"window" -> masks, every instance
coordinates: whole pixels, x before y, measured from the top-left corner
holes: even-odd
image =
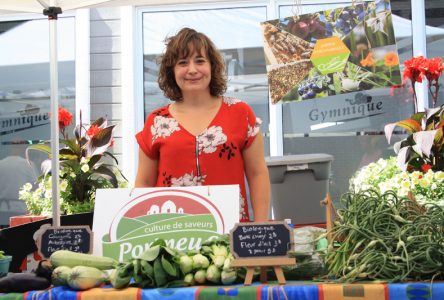
[[[47,19],[35,19],[0,22],[0,188],[0,225],[8,224],[10,216],[23,213],[25,208],[24,203],[18,200],[18,190],[25,182],[33,182],[40,173],[40,162],[48,157],[35,151],[29,154],[34,166],[29,166],[25,159],[25,151],[28,145],[50,139],[50,117],[49,46],[49,27]],[[59,94],[60,104],[68,109],[71,113],[75,114],[75,75],[74,18],[59,18],[58,23]]]
[[[429,58],[436,57],[444,58],[444,2],[439,0],[425,0],[425,14],[426,20],[427,50],[427,55]],[[444,103],[444,92],[442,87],[444,86],[444,79],[441,75],[440,82],[440,87],[438,99],[436,106],[443,105]],[[429,95],[429,102],[431,102],[431,98]]]
[[[174,34],[183,27],[191,27],[209,36],[224,55],[228,74],[228,88],[226,94],[246,101],[252,107],[256,114],[263,122],[262,130],[266,137],[265,142],[266,146],[265,153],[269,156],[268,127],[269,122],[268,105],[268,89],[262,41],[262,34],[259,24],[266,19],[266,6],[260,7],[250,7],[188,10],[143,12],[143,16],[144,94],[144,118],[154,109],[167,104],[169,100],[165,99],[157,83],[158,66],[156,62],[158,55],[163,53],[165,38]]]
[[[330,192],[333,200],[338,200],[341,194],[347,191],[349,186],[349,180],[356,170],[363,166],[380,158],[394,155],[392,146],[387,143],[384,133],[384,125],[407,118],[413,111],[412,95],[398,94],[391,96],[391,88],[379,88],[300,102],[288,102],[282,104],[283,149],[285,154],[327,153],[335,156],[332,165],[332,177],[330,187]],[[410,10],[410,1],[390,1],[392,6],[393,19],[396,41],[401,62],[411,57],[412,52],[411,21],[405,18],[409,16]],[[294,6],[279,6],[279,17],[283,18],[291,16],[297,12],[301,14],[310,13],[328,9],[349,6],[351,2],[337,1],[328,1],[328,3],[303,5],[296,10]]]

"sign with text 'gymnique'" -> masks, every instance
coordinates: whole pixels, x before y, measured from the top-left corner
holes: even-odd
[[[163,239],[168,246],[182,251],[198,249],[203,242],[229,232],[239,220],[239,185],[225,185],[223,186],[204,186],[160,188],[116,189],[103,189],[97,190],[93,222],[94,242],[94,254],[115,258],[117,260],[122,261],[141,255],[156,239]]]

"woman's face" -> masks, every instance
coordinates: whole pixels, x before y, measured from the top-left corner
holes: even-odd
[[[176,62],[174,69],[175,79],[177,84],[183,93],[191,92],[208,91],[211,78],[211,65],[209,60],[205,53],[199,53],[195,51],[190,51],[191,55],[187,57],[181,58]]]

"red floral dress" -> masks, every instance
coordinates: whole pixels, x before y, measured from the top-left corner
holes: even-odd
[[[148,157],[154,160],[158,160],[158,170],[157,187],[209,185],[221,185],[238,184],[240,188],[240,221],[249,221],[248,206],[246,200],[246,194],[244,166],[242,151],[250,146],[259,131],[261,120],[256,117],[252,109],[246,103],[235,98],[223,97],[222,105],[216,115],[204,132],[196,136],[190,133],[177,122],[169,112],[169,104],[150,113],[146,120],[143,130],[135,135],[140,147]]]

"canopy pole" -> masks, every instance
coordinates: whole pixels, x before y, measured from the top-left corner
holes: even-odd
[[[50,85],[51,93],[50,97],[51,107],[51,159],[52,161],[51,165],[52,185],[52,210],[53,218],[52,225],[56,227],[60,226],[60,207],[59,168],[59,137],[58,94],[58,68],[57,45],[57,22],[58,14],[63,13],[60,7],[51,6],[44,9],[43,14],[48,16],[50,37],[49,35],[50,59]],[[50,5],[55,5],[52,0]]]

